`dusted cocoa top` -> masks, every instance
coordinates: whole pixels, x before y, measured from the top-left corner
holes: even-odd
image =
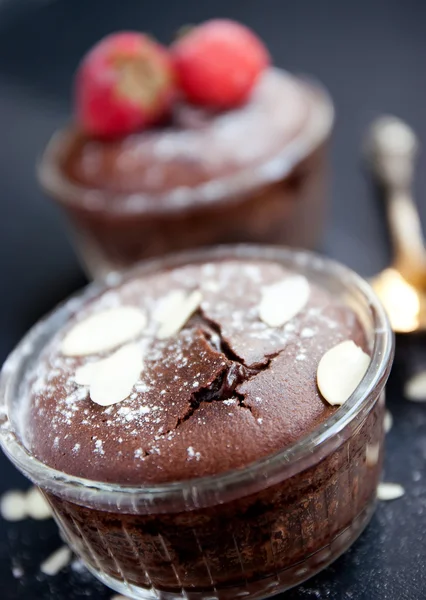
[[[148,194],[157,202],[155,196],[180,188],[190,188],[264,163],[283,149],[301,130],[305,124],[315,101],[309,88],[287,73],[271,68],[265,72],[256,86],[249,101],[240,107],[231,110],[214,112],[181,103],[175,106],[171,123],[155,129],[127,136],[114,141],[103,141],[75,132],[60,150],[60,167],[68,180],[83,187],[124,194]]]
[[[133,484],[169,482],[219,473],[244,466],[259,458],[284,448],[307,434],[336,410],[323,399],[317,388],[316,376],[319,362],[326,352],[340,342],[350,339],[366,350],[365,334],[354,312],[328,291],[273,262],[244,259],[222,260],[202,264],[193,264],[149,274],[135,275],[90,301],[48,345],[27,382],[29,403],[26,412],[27,445],[34,455],[48,465],[70,474],[100,481]],[[94,377],[93,365],[103,364],[102,376]],[[111,356],[104,364],[97,361]],[[286,301],[275,302],[280,295]]]

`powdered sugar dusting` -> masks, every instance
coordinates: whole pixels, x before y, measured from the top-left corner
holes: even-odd
[[[199,461],[201,458],[201,453],[197,451],[196,452],[192,446],[190,446],[187,448],[188,460],[196,459],[195,460]]]
[[[217,196],[221,191],[221,185],[215,179],[224,173],[229,173],[230,169],[237,170],[252,164],[264,163],[265,159],[283,148],[300,130],[308,115],[308,104],[303,90],[293,78],[274,69],[268,69],[258,83],[250,101],[235,110],[218,114],[212,119],[208,112],[182,104],[175,105],[174,122],[178,125],[159,132],[152,131],[140,136],[128,136],[121,145],[118,164],[121,173],[139,182],[138,188],[151,193],[166,191],[171,195],[175,205],[184,205],[188,195],[188,186],[194,185],[194,175],[204,183],[201,199]],[[177,161],[181,164],[192,164],[192,170],[181,167],[181,187],[170,185],[167,167]],[[276,102],[277,97],[285,101],[286,110],[282,110],[282,102]],[[133,203],[141,202],[136,194]],[[130,197],[128,204],[133,204]]]
[[[144,366],[128,397],[116,404],[107,407],[95,405],[90,399],[88,385],[78,385],[74,379],[77,369],[110,356],[110,351],[93,355],[65,357],[60,353],[61,333],[53,340],[27,381],[31,388],[31,421],[35,429],[43,430],[43,453],[47,447],[51,457],[67,456],[106,469],[113,465],[120,469],[125,457],[133,459],[133,468],[142,470],[153,464],[161,472],[172,460],[171,449],[175,448],[188,464],[204,463],[209,458],[200,445],[200,434],[197,428],[209,425],[212,418],[228,419],[237,424],[240,418],[250,420],[258,432],[264,427],[271,398],[261,389],[249,405],[241,402],[238,385],[235,395],[226,395],[219,401],[225,411],[214,417],[208,412],[214,403],[203,392],[221,383],[232,360],[254,370],[249,376],[256,377],[256,369],[268,368],[272,374],[276,358],[284,353],[297,369],[316,369],[309,359],[313,352],[320,353],[325,336],[337,343],[347,338],[355,324],[352,313],[342,316],[341,304],[336,309],[326,292],[316,287],[305,308],[281,328],[272,328],[260,320],[258,309],[263,287],[284,279],[291,274],[278,264],[249,261],[230,260],[182,267],[122,283],[93,301],[79,314],[79,319],[110,307],[133,306],[147,315],[146,327],[132,343],[137,344],[144,357]],[[177,333],[166,339],[157,339],[158,324],[153,317],[169,291],[180,290],[187,295],[195,289],[201,290],[201,305]],[[29,444],[34,443],[33,431],[28,433]],[[47,430],[44,426],[47,419],[50,425]]]
[[[105,454],[103,446],[103,441],[99,439],[97,439],[95,443],[95,452],[100,454],[103,455]]]

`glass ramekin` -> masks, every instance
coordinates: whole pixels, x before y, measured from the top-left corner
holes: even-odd
[[[307,252],[261,246],[230,246],[172,256],[147,262],[110,282],[165,267],[230,258],[251,258],[276,261],[303,274],[326,287],[356,311],[366,331],[372,358],[367,373],[354,393],[330,418],[305,437],[289,447],[240,469],[209,477],[168,484],[131,487],[81,479],[50,468],[33,457],[23,444],[20,431],[20,418],[25,397],[24,376],[36,362],[48,341],[87,300],[108,287],[108,283],[95,283],[56,310],[32,329],[5,363],[0,380],[1,421],[0,426],[0,443],[12,462],[43,491],[51,505],[58,525],[72,548],[93,574],[116,591],[135,599],[229,600],[263,598],[296,585],[325,567],[349,547],[367,524],[373,512],[382,463],[384,402],[384,388],[393,359],[393,335],[382,307],[366,282],[343,266]]]
[[[146,194],[122,194],[77,185],[65,175],[61,166],[78,133],[71,127],[58,132],[49,143],[38,168],[39,181],[44,189],[65,211],[77,251],[89,276],[101,277],[112,271],[121,270],[140,260],[196,247],[235,243],[274,244],[311,249],[317,248],[322,235],[326,211],[327,183],[327,147],[334,120],[334,111],[330,96],[320,84],[306,79],[295,79],[310,99],[311,107],[306,121],[297,135],[277,153],[258,166],[243,168],[231,175],[213,179],[195,187],[179,187],[153,198]]]

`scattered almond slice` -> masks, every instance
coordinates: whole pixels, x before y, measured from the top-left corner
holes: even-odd
[[[37,487],[33,486],[28,491],[26,495],[26,505],[27,515],[32,518],[36,520],[44,520],[52,517],[52,512],[49,504],[40,491]]]
[[[102,406],[109,406],[123,400],[129,396],[135,384],[138,380],[143,366],[142,353],[139,345],[134,343],[125,345],[109,357],[98,362],[91,372],[90,383],[90,397],[93,402]]]
[[[367,444],[366,449],[366,463],[368,467],[373,467],[377,465],[379,459],[380,453],[380,446],[379,442],[374,444]]]
[[[388,501],[397,499],[401,497],[405,494],[405,490],[400,484],[394,483],[385,483],[383,482],[378,484],[377,491],[377,498],[382,501]]]
[[[147,321],[145,313],[136,307],[128,306],[123,306],[102,311],[91,316],[75,325],[65,337],[62,343],[62,353],[66,356],[85,356],[110,351],[135,338],[142,332],[146,325]]]
[[[426,402],[426,371],[422,371],[413,376],[405,383],[404,388],[404,397],[410,401],[419,402]]]
[[[358,386],[365,374],[370,364],[370,357],[359,347],[351,340],[347,340],[336,345],[324,354],[319,363],[317,371],[317,379],[318,387],[322,395],[329,404],[334,405],[340,405],[344,404]]]
[[[71,560],[72,554],[70,549],[66,546],[62,546],[52,554],[41,564],[40,569],[44,574],[49,576],[53,576],[60,572],[64,568],[68,565]]]
[[[0,502],[0,508],[2,517],[6,520],[13,522],[21,521],[29,517],[38,520],[43,520],[51,517],[52,513],[49,505],[37,487],[33,486],[26,493],[18,490],[11,490],[3,495]]]
[[[167,310],[163,309],[161,316],[160,326],[156,336],[160,339],[166,339],[178,333],[201,304],[202,299],[202,295],[200,291],[196,290],[188,294],[184,294],[179,298],[177,294],[173,296],[169,295],[170,299],[166,305]]]
[[[262,298],[259,307],[259,315],[261,320],[270,327],[280,327],[290,320],[304,308],[308,300],[310,293],[310,287],[306,278],[301,275],[296,275],[287,278],[282,281],[266,287],[262,288]]]
[[[110,600],[130,600],[129,598],[121,595],[116,595],[112,596]]]
[[[1,497],[0,504],[0,511],[3,518],[4,519],[11,522],[17,522],[26,519],[27,515],[27,506],[25,493],[18,490],[10,490]]]
[[[387,433],[391,430],[393,423],[393,418],[391,413],[387,410],[385,411],[384,420],[384,429],[385,433]]]
[[[11,568],[12,574],[15,579],[21,579],[24,575],[25,573],[21,565],[15,563],[14,565],[12,562],[12,566]]]

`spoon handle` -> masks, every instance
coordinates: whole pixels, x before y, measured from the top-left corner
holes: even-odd
[[[367,147],[371,167],[383,190],[385,203],[394,255],[394,265],[406,280],[414,286],[423,285],[426,281],[426,255],[420,218],[412,194],[412,184],[414,176],[414,166],[418,148],[417,138],[413,130],[405,123],[396,117],[384,116],[374,122],[369,132]]]
[[[422,227],[418,212],[410,190],[389,186],[386,195],[386,204],[390,233],[393,246],[395,266],[410,283],[420,285],[425,282],[426,270],[426,256],[423,238]]]

